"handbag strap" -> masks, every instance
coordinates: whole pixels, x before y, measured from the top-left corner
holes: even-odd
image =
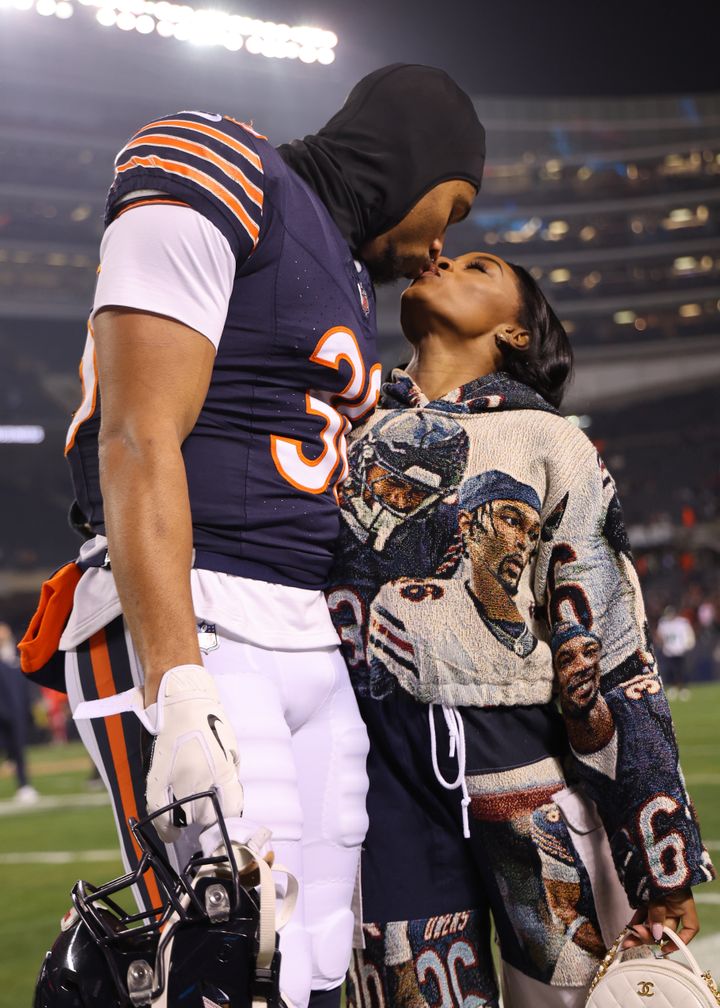
[[[703,980],[710,990],[719,1007],[720,1005],[720,993],[710,971],[702,972],[697,962],[687,946],[672,929],[664,926],[663,931],[664,936],[671,940],[684,957],[686,965],[697,978]],[[622,945],[626,937],[632,933],[629,925],[622,932],[618,938],[608,950],[599,967],[588,991],[589,996],[605,976],[616,960],[621,959],[624,951]]]

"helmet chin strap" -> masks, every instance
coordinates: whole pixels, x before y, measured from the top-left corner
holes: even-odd
[[[244,888],[257,888],[259,892],[258,950],[255,971],[256,979],[270,981],[276,941],[276,931],[281,929],[290,918],[297,902],[298,884],[294,875],[281,865],[274,864],[272,870],[266,860],[258,855],[258,851],[267,839],[267,831],[263,830],[243,844],[232,842],[232,849],[240,876],[245,879]],[[169,932],[168,940],[159,944],[155,975],[163,978],[162,990],[151,1003],[153,1008],[168,1008],[168,994],[170,970],[175,933],[181,918],[175,909],[162,929]],[[287,880],[280,910],[276,913],[276,894],[272,871],[284,874]],[[218,866],[207,864],[200,868],[193,882],[194,889],[200,880],[219,875]],[[253,995],[252,1008],[267,1008],[267,998],[258,993]],[[190,896],[186,893],[180,899],[183,911],[190,905]],[[226,848],[221,844],[211,856],[224,856]],[[222,918],[208,906],[209,915],[218,919]]]

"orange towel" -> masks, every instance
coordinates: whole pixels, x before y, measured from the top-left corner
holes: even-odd
[[[72,608],[75,589],[82,574],[81,570],[75,562],[70,562],[56,571],[42,586],[38,606],[22,639],[18,644],[22,671],[26,674],[38,673],[48,664],[57,652],[60,639]]]

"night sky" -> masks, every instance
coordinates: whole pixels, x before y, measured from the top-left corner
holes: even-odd
[[[232,0],[232,6],[243,13],[295,23],[316,23],[335,30],[340,38],[338,61],[351,79],[387,62],[402,61],[429,63],[449,69],[461,84],[476,93],[503,95],[610,95],[720,91],[720,5],[719,1],[674,0],[543,0],[371,0],[354,4],[329,0]]]

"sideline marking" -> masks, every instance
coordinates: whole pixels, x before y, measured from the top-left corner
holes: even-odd
[[[109,798],[106,792],[61,795],[50,797],[39,797],[37,801],[30,804],[24,804],[14,799],[0,801],[0,816],[21,815],[59,809],[67,809],[87,807],[97,807],[109,804]]]
[[[0,854],[0,865],[43,864],[65,864],[77,862],[109,862],[120,861],[120,853],[119,848],[114,850],[59,851],[10,853]]]

